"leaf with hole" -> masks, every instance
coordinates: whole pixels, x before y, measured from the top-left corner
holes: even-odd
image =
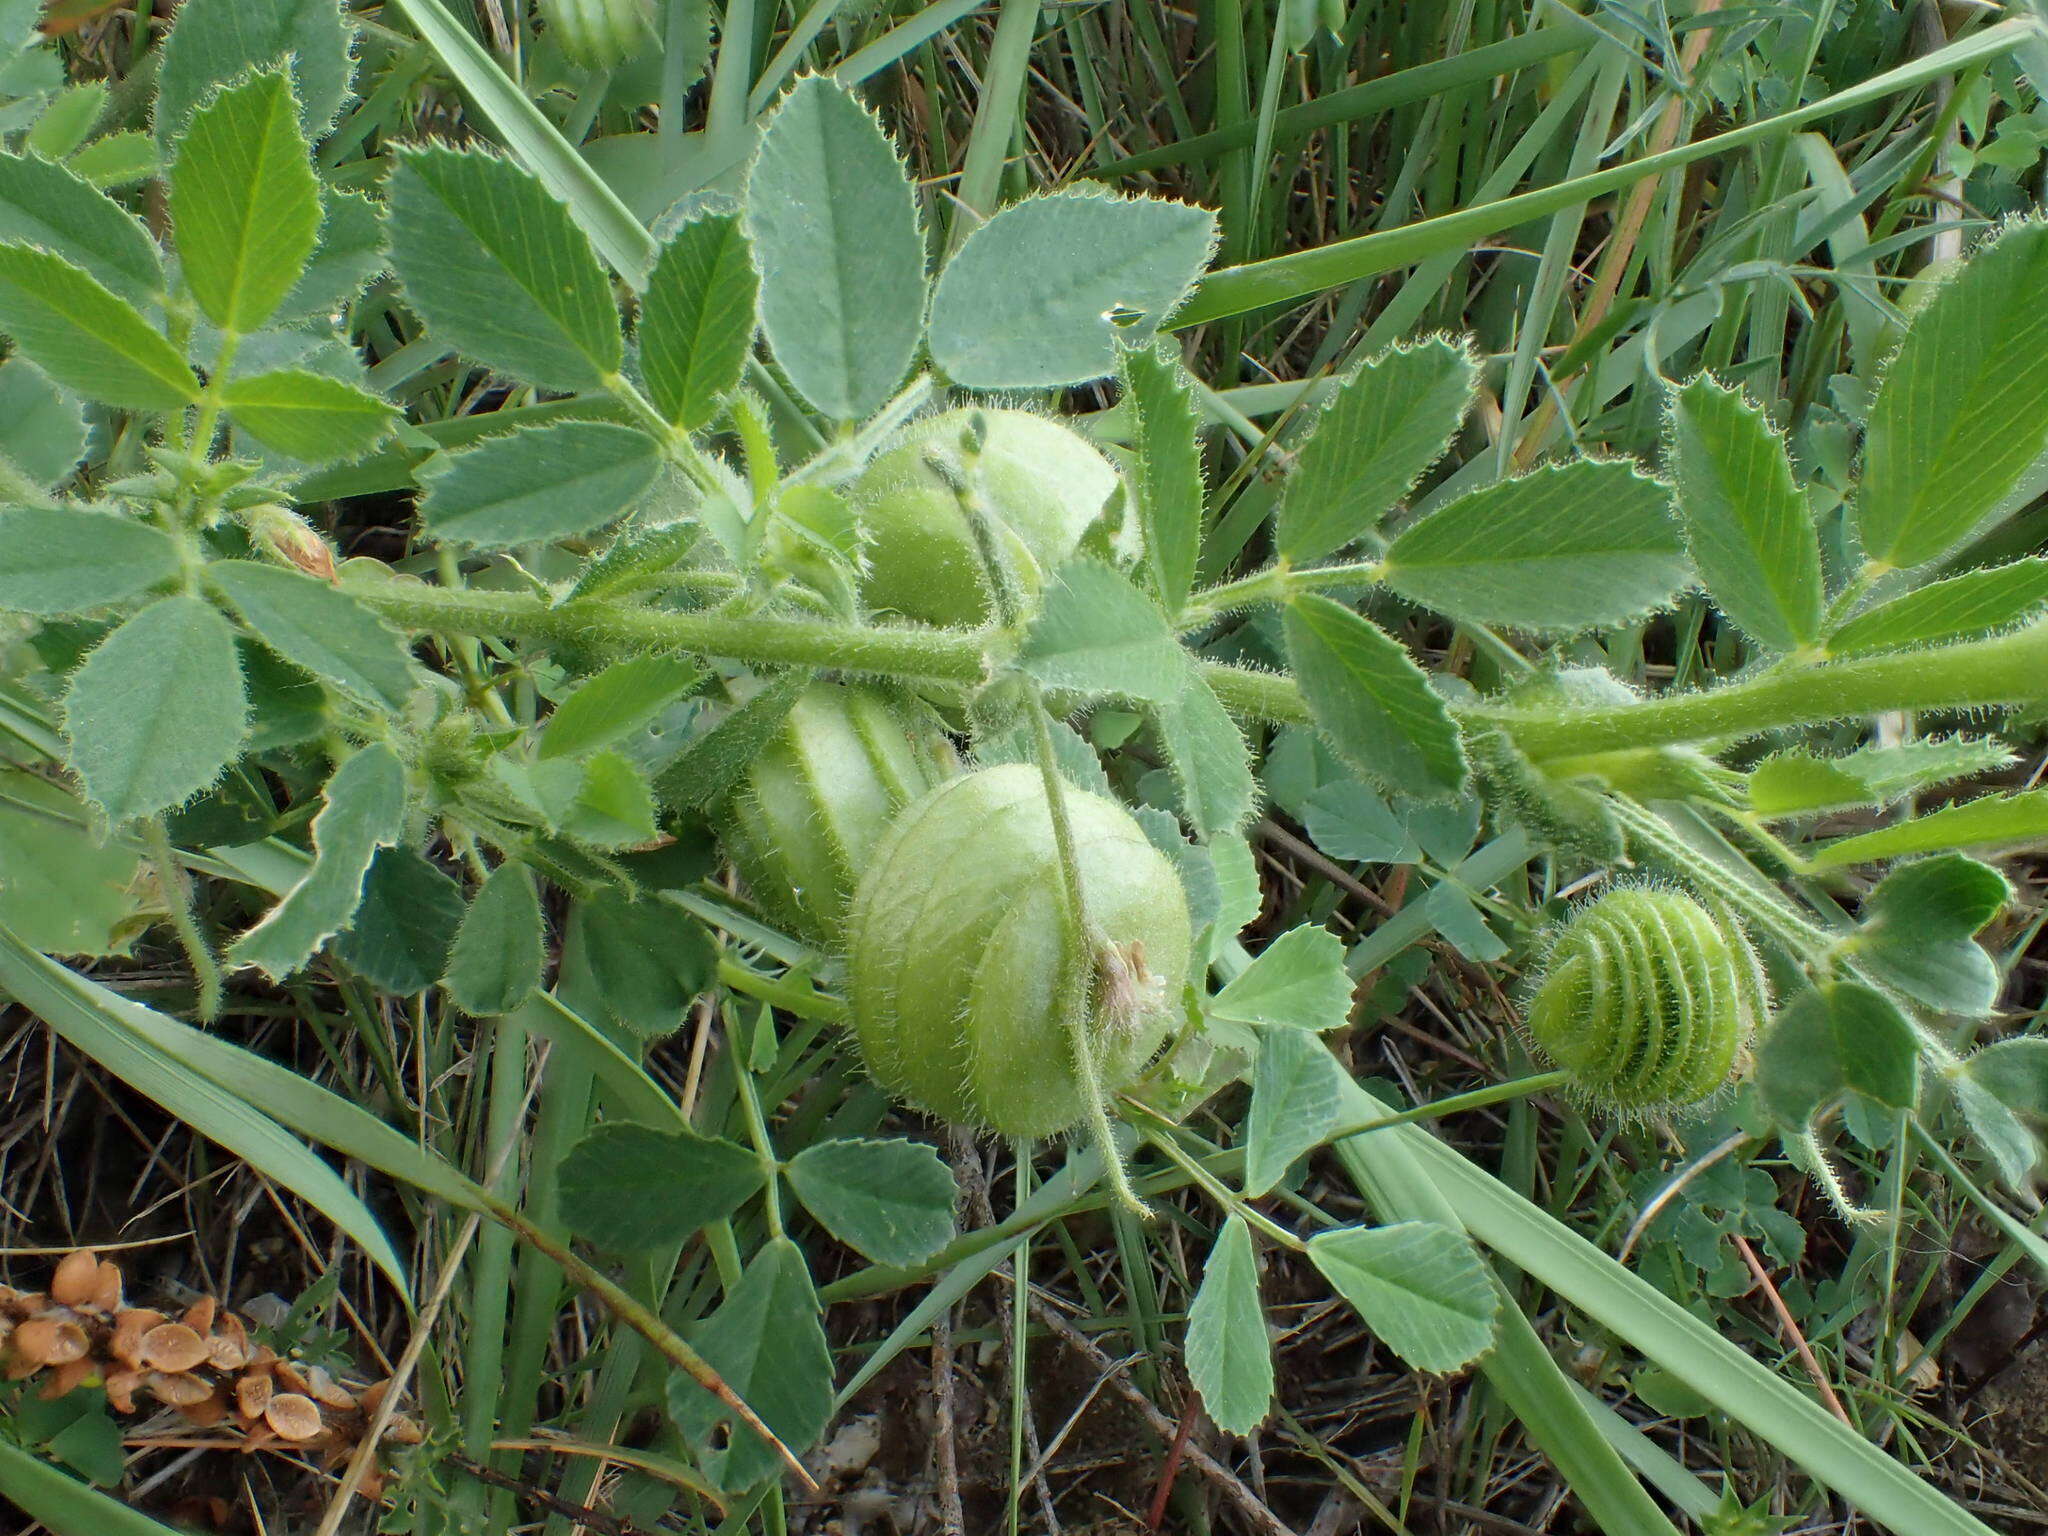
[[[814,1144],[792,1157],[786,1170],[791,1189],[811,1214],[834,1236],[875,1264],[906,1266],[917,1264],[943,1248],[955,1235],[954,1206],[959,1193],[953,1174],[930,1145],[899,1139],[834,1138]]]
[[[1392,542],[1382,572],[1383,579],[1403,596],[1455,619],[1545,634],[1569,634],[1635,622],[1663,606],[1691,579],[1691,568],[1670,509],[1670,489],[1624,461],[1583,459],[1557,464],[1467,493],[1407,528]]]
[[[158,599],[111,633],[73,674],[63,705],[70,761],[88,796],[115,826],[180,805],[212,784],[240,752],[248,731],[248,703],[231,627],[217,611],[199,598],[179,595]]]
[[[1434,337],[1363,361],[1343,376],[1315,416],[1299,449],[1296,468],[1287,481],[1277,521],[1277,551],[1296,566],[1319,560],[1364,537],[1444,453],[1470,405],[1477,385],[1477,365],[1468,345]]]
[[[769,119],[747,181],[746,228],[759,264],[761,323],[777,360],[801,395],[827,417],[849,421],[864,417],[885,402],[909,369],[918,346],[925,308],[924,251],[915,196],[907,174],[879,121],[849,91],[825,76],[798,81]]]
[[[1259,1288],[1257,1262],[1244,1218],[1233,1214],[1219,1230],[1203,1270],[1202,1281],[1189,1312],[1184,1351],[1189,1377],[1212,1421],[1227,1433],[1242,1435],[1254,1430],[1270,1412],[1274,1386],[1272,1355]]]
[[[929,336],[933,361],[955,383],[973,389],[1031,389],[1081,383],[1116,371],[1118,344],[1144,345],[1187,294],[1209,258],[1216,239],[1216,215],[1190,204],[1148,197],[1125,197],[1084,183],[1032,196],[1004,208],[974,230],[947,262],[933,294]]]
[[[1380,1227],[1350,1227],[1320,1234],[1308,1243],[1309,1258],[1382,1342],[1415,1370],[1443,1373],[1461,1369],[1492,1349],[1500,1303],[1499,1286],[1466,1234],[1430,1221],[1408,1221]]]

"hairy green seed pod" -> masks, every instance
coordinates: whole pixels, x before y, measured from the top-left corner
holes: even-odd
[[[618,67],[654,41],[648,0],[542,0],[541,14],[567,62],[580,69],[610,69]]]
[[[719,834],[736,868],[764,911],[795,934],[813,940],[836,942],[855,882],[890,823],[901,808],[960,771],[956,754],[936,717],[926,707],[871,686],[819,681],[802,693],[766,747],[756,756],[725,809]]]
[[[1731,1081],[1764,1009],[1764,983],[1754,952],[1732,920],[1719,919],[1691,896],[1670,888],[1629,887],[1611,891],[1579,909],[1554,936],[1544,971],[1525,1011],[1526,1028],[1536,1048],[1568,1076],[1574,1092],[1586,1102],[1630,1117],[1663,1114],[1700,1104]]]
[[[1111,800],[1068,785],[1064,792],[1092,952],[1078,955],[1064,914],[1064,884],[1044,780],[1035,767],[1008,763],[955,778],[906,809],[877,849],[853,902],[848,925],[848,993],[856,1042],[872,1076],[889,1092],[948,1121],[1017,1137],[1044,1137],[1069,1129],[1091,1112],[1089,1079],[1103,1095],[1129,1084],[1161,1043],[1172,1021],[1188,968],[1191,937],[1187,901],[1177,873],[1126,810]],[[1085,966],[1086,991],[1060,985]],[[1092,1054],[1087,1064],[1075,1057],[1082,1041]]]
[[[1118,473],[1105,457],[1077,432],[1044,417],[1017,410],[973,408],[946,412],[915,423],[856,479],[850,491],[868,541],[864,597],[869,607],[942,626],[971,627],[987,622],[992,610],[986,562],[961,494],[980,497],[997,553],[1024,599],[1035,597],[1048,571],[1067,560],[1120,486]]]

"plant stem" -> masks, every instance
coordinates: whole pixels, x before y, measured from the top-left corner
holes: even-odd
[[[1285,602],[1293,593],[1333,588],[1374,585],[1379,579],[1381,567],[1378,562],[1364,561],[1329,566],[1294,569],[1281,562],[1248,576],[1210,588],[1195,595],[1179,621],[1183,632],[1200,628],[1225,613],[1267,602]]]
[[[220,963],[195,914],[191,884],[171,845],[161,817],[148,817],[141,825],[142,839],[150,864],[164,893],[169,919],[193,970],[197,989],[197,1015],[204,1022],[212,1022],[220,1013],[223,1001],[224,981]]]

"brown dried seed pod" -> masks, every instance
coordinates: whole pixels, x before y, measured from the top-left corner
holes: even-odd
[[[167,1322],[150,1329],[141,1341],[142,1363],[154,1370],[172,1374],[191,1371],[208,1360],[208,1345],[198,1332],[183,1323]]]
[[[306,1442],[318,1437],[324,1425],[319,1408],[312,1399],[296,1392],[276,1393],[265,1408],[264,1419],[269,1428],[281,1438],[295,1442]]]
[[[384,1438],[389,1442],[405,1445],[416,1445],[423,1442],[423,1433],[419,1426],[407,1416],[401,1414],[393,1416],[386,1427]]]
[[[160,1402],[173,1407],[182,1407],[195,1404],[212,1394],[212,1386],[201,1378],[189,1373],[171,1373],[152,1370],[147,1377],[151,1392]]]
[[[358,1396],[358,1406],[365,1415],[373,1415],[381,1405],[391,1386],[391,1381],[387,1378],[369,1385]]]
[[[211,1332],[218,1312],[217,1300],[210,1296],[202,1296],[189,1306],[180,1320],[188,1327],[202,1336]]]
[[[210,1427],[221,1422],[227,1415],[227,1408],[222,1394],[217,1389],[212,1391],[204,1398],[192,1403],[179,1405],[178,1410],[187,1422],[199,1427]]]
[[[90,1301],[97,1283],[99,1261],[93,1251],[81,1249],[68,1254],[58,1265],[51,1282],[50,1291],[52,1299],[62,1306],[80,1306]]]
[[[226,1372],[237,1372],[250,1362],[250,1350],[246,1328],[236,1314],[226,1313],[218,1319],[214,1332],[207,1340],[209,1362],[216,1368]]]
[[[57,1400],[86,1385],[97,1375],[97,1364],[89,1358],[81,1358],[59,1365],[44,1377],[38,1395],[45,1400]]]
[[[111,1261],[100,1261],[97,1266],[94,1286],[89,1305],[101,1312],[112,1314],[121,1311],[124,1298],[123,1274],[119,1267]]]
[[[137,1410],[133,1395],[144,1383],[144,1374],[138,1370],[128,1369],[108,1373],[104,1385],[109,1405],[116,1412],[124,1415],[133,1414]]]
[[[243,1374],[237,1381],[235,1388],[239,1413],[244,1420],[250,1423],[260,1421],[273,1394],[272,1378],[266,1373]]]
[[[130,1367],[139,1367],[142,1363],[143,1340],[150,1330],[164,1322],[164,1315],[152,1308],[134,1308],[119,1313],[107,1348],[115,1359]]]
[[[67,1316],[45,1314],[20,1323],[11,1337],[12,1350],[17,1360],[31,1364],[31,1369],[63,1364],[83,1358],[90,1351],[90,1338],[78,1322]]]
[[[357,1408],[359,1399],[336,1383],[329,1372],[318,1366],[310,1366],[304,1369],[304,1392],[322,1406],[343,1411],[351,1411]]]

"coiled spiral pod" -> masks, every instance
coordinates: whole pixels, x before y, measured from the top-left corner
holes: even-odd
[[[1645,886],[1615,889],[1580,908],[1552,938],[1546,966],[1525,1010],[1526,1029],[1535,1047],[1567,1076],[1572,1091],[1585,1102],[1631,1118],[1663,1115],[1698,1105],[1720,1091],[1733,1077],[1766,1006],[1763,977],[1754,952],[1734,921],[1718,919],[1696,899],[1676,889]]]
[[[615,69],[654,41],[651,9],[648,0],[541,0],[541,14],[567,62],[580,69]]]
[[[1158,1048],[1175,1016],[1190,957],[1189,909],[1179,876],[1128,812],[1107,798],[1066,785],[1063,795],[1084,906],[1088,953],[1076,953],[1073,928],[1065,919],[1063,873],[1044,779],[1035,767],[1008,763],[954,778],[906,809],[880,843],[856,893],[848,920],[848,995],[855,1038],[869,1073],[888,1092],[950,1122],[1016,1137],[1054,1136],[1086,1118],[1103,1125],[1104,1096],[1128,1084]],[[1084,988],[1062,984],[1086,966]]]
[[[899,810],[960,770],[957,757],[936,716],[927,707],[871,686],[819,681],[804,690],[764,749],[756,755],[720,818],[720,836],[737,871],[764,910],[797,937],[836,944],[858,875]]]

